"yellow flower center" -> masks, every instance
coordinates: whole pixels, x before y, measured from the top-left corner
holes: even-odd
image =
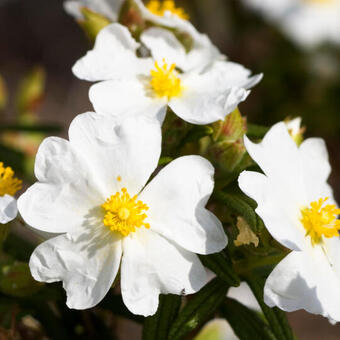
[[[0,196],[4,196],[6,194],[13,196],[14,196],[16,192],[22,188],[22,181],[14,177],[14,171],[10,168],[12,167],[4,167],[4,166],[3,162],[0,162]]]
[[[333,204],[323,205],[328,200],[328,196],[327,198],[321,198],[317,201],[312,202],[309,207],[301,209],[301,221],[303,225],[306,230],[306,237],[308,234],[311,238],[312,245],[322,243],[322,237],[330,238],[339,236],[340,222],[337,218],[340,213],[340,209],[339,209]]]
[[[154,14],[159,16],[163,16],[167,10],[182,19],[187,20],[189,19],[189,15],[187,14],[183,8],[177,7],[176,6],[174,0],[166,0],[162,2],[158,0],[150,0],[147,4],[146,6],[148,10]]]
[[[169,66],[163,59],[163,64],[161,67],[156,60],[154,66],[156,68],[151,70],[151,79],[150,84],[153,91],[158,97],[166,97],[169,99],[180,95],[182,91],[181,80],[178,76],[178,74],[175,69],[176,65],[174,64]]]
[[[141,201],[137,201],[137,195],[131,197],[127,192],[127,188],[122,188],[121,192],[117,192],[117,193],[106,200],[102,207],[105,211],[105,215],[103,221],[104,225],[112,231],[116,231],[120,232],[124,236],[128,236],[131,232],[135,232],[137,227],[138,228],[143,226],[148,229],[151,226],[143,221],[148,216],[143,212],[148,210],[150,208]]]

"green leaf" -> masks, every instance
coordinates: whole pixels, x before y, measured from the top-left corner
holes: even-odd
[[[222,252],[205,256],[201,255],[199,257],[204,266],[208,268],[216,274],[220,279],[224,281],[230,286],[239,286],[240,280],[238,276],[232,268],[232,264],[230,260],[223,251]]]
[[[284,312],[277,308],[271,308],[267,306],[264,302],[263,297],[263,292],[265,281],[262,277],[257,277],[253,276],[245,276],[246,281],[254,294],[273,332],[278,340],[293,340],[294,338],[293,333],[288,323],[286,316]]]
[[[42,286],[42,284],[34,280],[32,277],[27,263],[20,262],[16,262],[12,264],[1,266],[0,279],[0,291],[5,294],[12,296],[19,297],[30,296],[38,292]]]
[[[168,157],[164,156],[165,157],[161,157],[159,160],[158,165],[161,166],[165,165],[171,162],[173,159],[172,157]]]
[[[252,124],[247,124],[247,133],[246,133],[248,137],[259,138],[263,138],[270,128],[268,127]]]
[[[12,167],[15,172],[19,172],[18,171],[22,173],[24,170],[25,155],[21,152],[5,145],[4,144],[0,144],[0,161],[2,161],[3,162],[5,166],[9,166]]]
[[[169,334],[169,340],[173,340],[182,339],[187,334],[196,328],[205,321],[206,321],[209,316],[213,314],[223,301],[227,293],[229,286],[223,281],[218,278],[216,278],[211,281],[197,293],[192,297],[181,311],[171,327]]]
[[[159,306],[156,314],[150,317],[145,318],[143,332],[143,340],[152,340],[167,339],[170,326],[177,315],[181,304],[181,296],[175,295],[160,295],[159,300]]]
[[[260,317],[257,313],[235,300],[234,299],[226,298],[225,302],[221,306],[220,310],[223,317],[227,319],[236,334],[240,340],[275,340],[275,337],[268,326]]]
[[[2,124],[0,127],[0,131],[13,131],[18,132],[16,131],[30,132],[34,132],[53,133],[57,133],[61,131],[62,130],[61,126],[55,125],[46,125],[26,124]]]
[[[1,75],[0,76],[0,111],[4,109],[6,106],[8,101],[8,97],[7,88],[5,82],[5,81]]]
[[[263,224],[253,209],[256,207],[256,202],[242,193],[227,193],[220,191],[214,193],[215,198],[222,203],[236,215],[241,216],[245,219],[248,224],[255,233],[259,232],[263,228]]]

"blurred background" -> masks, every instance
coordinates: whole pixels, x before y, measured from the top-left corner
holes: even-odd
[[[280,29],[268,23],[255,13],[244,7],[240,0],[183,0],[176,3],[186,8],[192,21],[199,31],[207,33],[211,39],[230,60],[243,64],[255,73],[264,73],[264,80],[255,87],[247,101],[240,106],[241,113],[246,116],[249,122],[268,126],[287,117],[301,116],[306,127],[306,136],[320,136],[326,139],[333,168],[331,182],[335,190],[335,196],[340,200],[340,121],[340,47],[325,45],[313,50],[305,51],[299,48],[281,33]],[[1,134],[0,156],[4,158],[8,149],[16,148],[18,160],[22,153],[32,153],[32,160],[27,164],[15,165],[20,173],[29,173],[26,169],[31,168],[36,148],[41,138],[52,133],[67,137],[67,127],[75,115],[92,109],[87,94],[90,84],[75,78],[71,71],[72,64],[89,49],[91,45],[76,22],[64,12],[61,0],[0,0],[0,75],[3,79],[0,83],[0,92],[8,94],[0,102],[1,113],[0,120],[3,126],[18,122],[37,122],[46,126],[46,131],[23,136],[16,133]],[[331,326],[326,319],[302,312],[289,313],[289,319],[296,334],[300,340],[340,339],[340,326]],[[99,319],[117,330],[117,339],[141,339],[141,326],[136,323],[119,319],[112,320],[98,311]],[[93,330],[98,319],[88,321],[86,312],[72,312],[69,317],[85,321],[88,326],[86,338],[97,338]],[[17,326],[23,333],[23,339],[44,339],[44,333],[37,330],[33,337],[29,334],[25,323],[30,323],[33,328],[35,321],[23,319]],[[22,92],[29,77],[35,77],[36,84],[32,91],[36,93],[34,100],[26,104]],[[0,297],[0,325],[8,327],[14,321],[3,313],[5,303]],[[17,312],[15,301],[9,301],[14,318]],[[0,330],[0,339],[7,339],[8,333]],[[12,252],[19,252],[12,240]],[[39,302],[43,311],[44,299]],[[79,338],[84,330],[78,329]]]

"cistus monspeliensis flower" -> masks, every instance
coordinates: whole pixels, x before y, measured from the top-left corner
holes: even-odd
[[[136,22],[134,27],[139,26],[139,29],[144,29],[143,21],[149,23],[145,27],[153,26],[162,27],[174,31],[181,36],[194,51],[203,51],[204,59],[200,58],[203,66],[208,64],[213,61],[224,57],[212,43],[206,34],[199,33],[191,23],[186,19],[190,18],[183,8],[177,6],[173,0],[167,0],[163,1],[155,0],[148,1],[145,6],[141,0],[130,0],[128,4],[124,1],[120,0],[73,0],[64,2],[65,10],[71,15],[81,22],[85,20],[84,15],[84,9],[89,10],[104,16],[113,22],[117,22],[121,14],[121,11],[124,4],[128,6],[129,19],[135,18]]]
[[[0,223],[5,224],[9,222],[14,219],[17,215],[17,202],[14,196],[17,192],[17,191],[21,189],[22,185],[22,181],[18,179],[14,176],[14,172],[10,166],[5,167],[3,162],[0,162]]]
[[[136,53],[139,45],[132,37],[127,28],[119,24],[112,24],[104,28],[98,35],[94,48],[78,61],[73,68],[74,74],[80,78],[92,81],[101,81],[90,88],[89,96],[96,112],[112,115],[134,115],[147,112],[149,115],[163,117],[168,105],[180,118],[194,124],[207,124],[221,119],[234,110],[236,106],[248,96],[249,88],[253,86],[261,79],[261,75],[250,77],[250,71],[238,64],[225,61],[215,61],[203,71],[199,67],[192,68],[202,56],[200,51],[185,52],[184,48],[172,33],[166,30],[154,28],[142,34],[141,40],[150,50],[153,57],[143,58],[138,57]]]
[[[239,178],[239,186],[245,193],[256,201],[258,205],[256,212],[263,220],[266,227],[275,240],[291,251],[274,269],[267,279],[264,290],[264,300],[268,306],[277,306],[286,311],[292,311],[303,309],[311,313],[320,314],[332,320],[340,321],[340,287],[340,241],[339,237],[340,223],[338,216],[340,212],[333,197],[332,190],[327,182],[331,170],[326,147],[324,141],[319,138],[310,138],[303,141],[299,147],[291,137],[285,124],[281,122],[273,126],[259,144],[255,144],[245,137],[245,145],[250,155],[262,169],[263,173],[244,171]]]
[[[301,47],[309,49],[317,46],[323,43],[329,43],[340,44],[340,0],[251,0],[243,0],[244,3],[260,13],[275,24],[279,24],[284,32]]]
[[[161,148],[161,130],[158,121],[138,118],[126,119],[117,125],[111,117],[88,112],[75,118],[69,128],[69,141],[61,138],[51,137],[43,140],[36,157],[35,172],[38,182],[29,188],[18,200],[19,211],[26,223],[38,230],[62,234],[39,245],[32,254],[29,265],[34,278],[39,281],[49,282],[62,281],[67,294],[67,306],[76,309],[85,309],[97,305],[110,289],[119,270],[122,296],[125,304],[131,312],[145,316],[154,314],[157,310],[159,293],[190,294],[198,291],[207,281],[206,272],[197,255],[218,252],[226,246],[227,239],[221,223],[205,206],[214,186],[213,176],[214,170],[210,163],[200,156],[187,156],[176,159],[165,167],[149,182],[150,177],[158,164]]]

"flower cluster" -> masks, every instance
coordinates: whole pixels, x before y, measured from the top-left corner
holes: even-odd
[[[233,255],[229,276],[248,280],[256,265],[249,269],[249,248],[258,257],[280,252],[280,262],[274,262],[264,287],[263,300],[269,306],[277,306],[286,311],[302,309],[340,322],[340,265],[339,210],[327,181],[330,169],[326,147],[323,139],[311,138],[304,140],[299,118],[277,124],[261,135],[254,135],[237,108],[263,76],[252,76],[250,71],[241,65],[230,61],[212,43],[207,36],[198,32],[189,21],[189,15],[172,1],[150,1],[144,5],[141,1],[74,0],[65,2],[65,9],[80,21],[85,20],[84,8],[104,17],[107,22],[98,32],[93,47],[74,64],[72,71],[77,78],[96,83],[90,86],[89,97],[95,111],[76,115],[69,128],[68,139],[48,137],[41,143],[35,159],[35,176],[37,181],[18,198],[18,209],[24,221],[33,228],[51,235],[33,251],[28,265],[35,280],[48,283],[62,281],[69,308],[86,309],[97,305],[119,278],[122,298],[127,308],[134,314],[148,316],[157,313],[160,294],[186,295],[195,293],[208,284],[205,255],[220,253],[218,266],[211,266],[217,275],[229,255]],[[0,223],[7,223],[18,215],[14,196],[21,188],[21,181],[15,178],[13,170],[0,163]],[[171,151],[162,158],[168,129],[181,131],[173,135]],[[301,7],[326,6],[326,1],[315,0],[293,5]],[[213,204],[206,206],[213,192]],[[185,130],[180,142],[175,139]],[[227,251],[228,236],[232,238]]]

